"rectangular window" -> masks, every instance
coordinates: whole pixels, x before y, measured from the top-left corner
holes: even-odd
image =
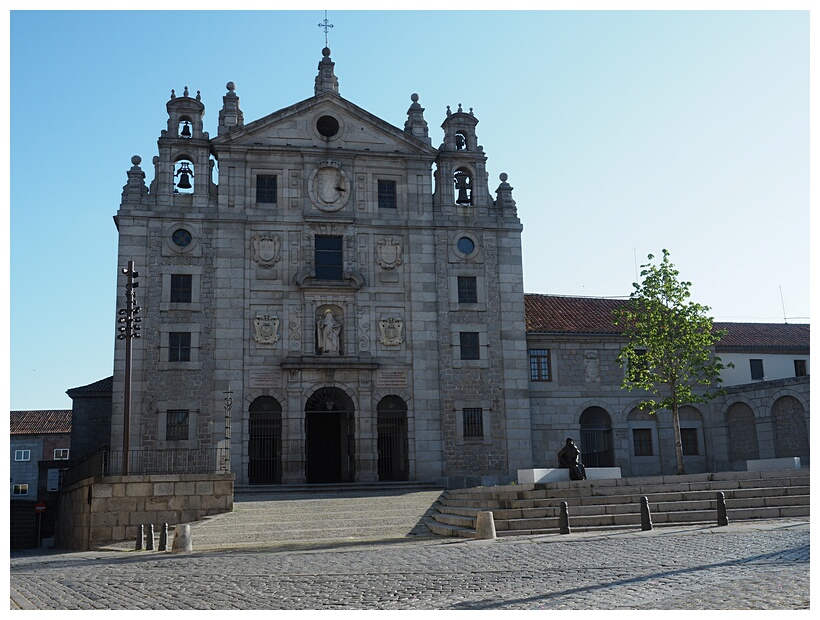
[[[807,376],[807,369],[806,360],[799,359],[801,360],[794,360],[795,377]]]
[[[463,416],[463,438],[480,438],[484,436],[483,429],[483,408],[466,408],[462,410]]]
[[[69,449],[54,449],[54,453],[53,460],[68,460],[69,456]]]
[[[460,332],[460,360],[476,360],[480,359],[480,355],[479,332]]]
[[[173,409],[167,411],[166,420],[166,441],[181,440],[188,440],[189,428],[189,410],[185,409]]]
[[[168,362],[187,362],[191,361],[191,332],[169,332],[168,336],[169,342]]]
[[[262,203],[275,204],[277,201],[277,177],[274,175],[257,175],[256,180],[256,203]]]
[[[315,264],[316,278],[320,280],[343,280],[343,236],[335,236],[315,235]]]
[[[698,432],[696,428],[680,428],[681,435],[682,449],[683,455],[699,455],[698,436]]]
[[[531,381],[551,381],[550,350],[544,349],[534,349],[529,351],[531,376]]]
[[[18,496],[28,495],[28,484],[13,484],[13,495]]]
[[[31,461],[31,450],[15,450],[15,461]]]
[[[396,209],[396,181],[388,180],[378,180],[378,208],[383,209]]]
[[[751,380],[764,380],[763,360],[761,359],[750,359],[750,364]]]
[[[458,303],[465,304],[470,303],[474,304],[478,302],[477,295],[477,278],[473,276],[458,276],[457,280],[458,294]]]
[[[189,274],[171,274],[170,285],[170,302],[175,303],[191,303],[192,299],[192,286],[193,276]]]
[[[651,429],[633,429],[633,436],[634,456],[653,456],[652,433]]]

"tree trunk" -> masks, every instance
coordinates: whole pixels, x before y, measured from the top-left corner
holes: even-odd
[[[686,473],[683,461],[682,442],[681,438],[679,414],[677,403],[673,403],[672,411],[675,448],[677,468],[677,475],[685,475]]]

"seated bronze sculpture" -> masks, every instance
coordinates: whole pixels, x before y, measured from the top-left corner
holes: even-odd
[[[558,453],[559,468],[569,468],[570,480],[586,480],[585,468],[580,460],[580,450],[574,442],[572,438],[567,438],[565,445]]]

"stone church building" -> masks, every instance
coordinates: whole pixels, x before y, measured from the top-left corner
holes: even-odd
[[[132,340],[129,433],[131,450],[222,449],[238,485],[431,480],[457,485],[513,480],[518,469],[551,466],[566,436],[586,429],[587,454],[632,473],[661,473],[667,466],[669,434],[663,423],[632,414],[638,397],[624,393],[613,361],[620,344],[612,329],[584,332],[539,316],[545,308],[558,318],[561,303],[590,318],[609,310],[605,299],[586,311],[570,299],[523,294],[521,224],[506,173],[490,181],[473,109],[448,108],[439,129],[430,130],[418,95],[412,94],[403,129],[393,126],[341,97],[329,48],[323,49],[312,97],[246,123],[233,82],[227,84],[215,137],[204,131],[201,93],[172,91],[148,183],[139,157],[134,156],[115,221],[119,235],[118,268],[136,265],[141,338]],[[702,449],[691,462],[696,469],[735,468],[723,402],[687,413],[697,431],[688,438]],[[771,420],[769,397],[789,396],[789,418],[801,421],[807,438],[808,372],[781,385],[756,386],[759,396],[739,398],[761,420]],[[114,363],[110,446],[123,446],[126,379],[126,342],[118,339]],[[774,456],[772,422],[762,422],[760,440],[746,458]],[[808,329],[787,335],[796,341],[786,354],[808,360]],[[120,309],[128,276],[120,272],[116,304]],[[635,429],[651,428],[639,434],[642,456],[634,463]]]

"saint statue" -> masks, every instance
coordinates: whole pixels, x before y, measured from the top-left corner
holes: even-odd
[[[325,310],[324,318],[317,321],[317,336],[318,346],[320,353],[340,353],[339,341],[341,328],[341,324],[335,320],[332,312],[329,308]]]

